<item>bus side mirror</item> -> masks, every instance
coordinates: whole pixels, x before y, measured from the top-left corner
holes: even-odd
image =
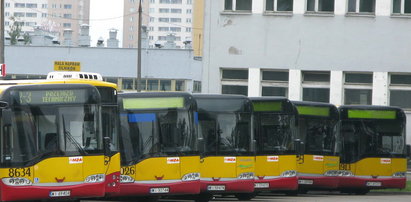
[[[407,143],[406,148],[406,154],[408,158],[411,158],[411,145],[408,145]]]
[[[109,156],[111,153],[110,149],[111,139],[108,137],[104,137],[103,140],[103,146],[104,154],[105,156]]]
[[[204,138],[200,137],[199,139],[198,137],[198,151],[202,154],[205,150],[205,145]]]
[[[295,150],[297,155],[302,155],[304,151],[304,141],[303,143],[300,139],[296,139],[294,140],[295,146]]]
[[[12,156],[11,150],[12,144],[12,113],[10,109],[4,109],[3,107],[2,113],[3,125],[0,127],[2,127],[3,139],[4,143],[2,143],[4,146],[2,153],[3,153],[0,161],[5,162],[6,167],[11,162]]]

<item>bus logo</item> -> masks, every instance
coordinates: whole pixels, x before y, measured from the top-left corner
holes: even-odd
[[[389,158],[381,158],[380,161],[381,164],[391,164],[391,159]]]
[[[83,163],[83,157],[82,156],[78,156],[76,157],[69,157],[69,164],[79,164]]]
[[[179,164],[180,162],[180,161],[179,157],[170,157],[168,158],[167,159],[167,164]]]
[[[236,163],[236,157],[224,157],[224,163]]]
[[[313,158],[314,161],[324,161],[324,157],[322,156],[320,156],[314,155]]]
[[[267,156],[267,162],[278,162],[279,160],[279,156]]]

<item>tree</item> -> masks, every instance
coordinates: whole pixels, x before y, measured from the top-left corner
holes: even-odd
[[[17,43],[18,38],[20,37],[22,33],[21,22],[17,21],[18,20],[14,17],[10,17],[10,19],[12,22],[10,26],[9,25],[10,31],[9,30],[8,33],[10,37],[10,44],[12,45],[16,45]]]

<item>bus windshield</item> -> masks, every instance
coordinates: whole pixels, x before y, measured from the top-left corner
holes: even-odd
[[[395,120],[382,120],[377,119],[373,120],[346,120],[342,122],[341,134],[343,138],[344,155],[343,160],[346,162],[354,162],[366,157],[401,157],[405,155],[405,126],[401,121]]]
[[[46,157],[51,156],[85,155],[99,153],[103,153],[102,142],[99,134],[99,110],[98,105],[81,105],[73,106],[45,105],[39,106],[29,105],[12,108],[12,129],[9,136],[3,138],[3,144],[6,151],[2,150],[2,164],[6,161],[17,166],[27,166]]]
[[[293,136],[294,120],[294,116],[282,114],[270,113],[266,113],[258,115],[259,121],[254,122],[257,124],[259,134],[255,137],[261,146],[257,149],[259,153],[275,152],[276,153],[290,153],[294,152],[294,140]]]
[[[305,154],[330,155],[335,155],[337,152],[338,139],[337,120],[335,120],[324,118],[317,118],[311,117],[309,118],[302,118],[299,120],[300,128],[300,133],[302,140],[305,140]]]
[[[251,152],[250,144],[251,122],[251,117],[249,113],[217,113],[213,114],[199,114],[199,132],[205,140],[205,152],[209,154],[246,154]]]
[[[194,118],[192,116],[187,110],[167,110],[169,111],[147,112],[139,112],[139,113],[130,111],[126,114],[121,115],[122,144],[123,143],[122,158],[127,162],[137,161],[148,157],[157,156],[189,155],[195,152],[197,145],[193,123]]]

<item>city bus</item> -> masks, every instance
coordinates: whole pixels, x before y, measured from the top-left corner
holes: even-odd
[[[297,122],[298,126],[298,139],[297,143],[299,148],[297,162],[299,192],[304,193],[311,189],[337,189],[339,181],[340,172],[339,167],[340,159],[339,154],[341,145],[339,131],[339,115],[338,110],[333,104],[315,102],[299,101],[293,101],[293,103],[296,107],[298,112],[298,118]]]
[[[238,95],[224,95],[194,94],[198,107],[198,130],[201,141],[201,146],[200,150],[201,154],[200,164],[201,176],[201,194],[198,196],[197,201],[209,201],[214,194],[234,194],[238,199],[243,200],[251,199],[254,195],[254,179],[255,159],[253,135],[251,118],[252,112],[252,106],[251,102],[247,97]]]
[[[405,131],[406,125],[406,117],[403,110],[397,107],[381,106],[339,106],[340,115],[342,142],[341,164],[341,169],[345,171],[340,180],[339,189],[343,192],[362,194],[366,194],[371,189],[398,188],[405,188],[406,184],[407,158],[406,160],[406,135]]]
[[[156,196],[167,195],[194,195],[200,193],[200,159],[198,149],[198,138],[195,124],[198,123],[197,116],[197,106],[195,100],[189,93],[177,92],[145,92],[143,93],[121,93],[118,97],[118,101],[120,110],[121,136],[120,151],[121,149],[121,174],[120,193],[118,196],[124,197],[129,196],[136,196],[145,197],[144,200],[156,200]]]
[[[0,102],[1,114],[0,119],[1,147],[0,152],[1,156],[0,163],[0,201],[55,199],[68,198],[72,199],[88,197],[103,197],[105,193],[105,179],[106,175],[105,154],[110,153],[109,142],[103,139],[101,117],[101,98],[97,89],[91,85],[81,84],[43,84],[27,85],[21,84],[19,85],[0,85]]]
[[[297,113],[296,109],[292,103],[287,98],[281,97],[250,97],[253,105],[253,122],[254,134],[256,142],[255,188],[256,192],[263,191],[281,191],[290,194],[294,194],[298,188],[298,184],[296,158],[296,151],[294,142],[297,137],[297,127],[296,123]]]
[[[97,73],[83,72],[50,72],[45,79],[23,80],[1,80],[0,85],[26,85],[30,84],[34,85],[49,84],[85,84],[94,86],[99,92],[101,99],[100,106],[101,104],[101,119],[102,135],[109,143],[110,147],[110,151],[106,153],[104,163],[106,171],[104,183],[106,184],[105,189],[106,196],[109,196],[120,191],[119,182],[120,184],[120,157],[118,137],[119,131],[117,96],[117,85],[112,83],[101,81],[103,80],[101,75]]]

